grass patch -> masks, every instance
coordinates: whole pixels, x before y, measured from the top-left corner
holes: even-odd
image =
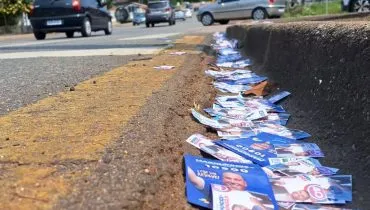
[[[306,16],[325,15],[326,13],[326,3],[324,0],[323,2],[307,3],[306,5],[302,6],[297,6],[293,8],[287,9],[283,16],[285,18],[290,18]],[[332,1],[328,2],[328,14],[339,14],[344,12],[341,9],[341,2],[337,0],[336,1]]]

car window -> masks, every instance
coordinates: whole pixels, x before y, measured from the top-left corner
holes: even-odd
[[[34,0],[36,1],[32,1],[35,5],[39,5],[43,6],[46,5],[50,5],[56,2],[49,0]],[[73,1],[71,0],[58,0],[58,3],[70,3]]]
[[[168,5],[164,2],[157,2],[153,3],[149,3],[148,7],[152,9],[157,9],[166,7]]]
[[[222,3],[227,3],[236,2],[240,0],[222,0]]]

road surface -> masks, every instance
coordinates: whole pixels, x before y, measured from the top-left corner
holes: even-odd
[[[48,34],[46,39],[41,41],[35,40],[32,34],[28,35],[12,36],[0,36],[0,116],[18,108],[35,102],[46,97],[69,88],[80,82],[108,71],[115,67],[122,65],[139,54],[153,54],[170,44],[171,40],[183,34],[191,34],[208,33],[225,30],[225,27],[217,24],[210,27],[203,27],[194,17],[185,21],[177,21],[176,26],[168,26],[168,24],[159,24],[154,27],[147,28],[143,25],[134,27],[130,24],[119,25],[114,28],[114,33],[110,36],[105,36],[103,31],[94,33],[92,37],[86,38],[77,33],[73,39],[66,38],[64,34]]]

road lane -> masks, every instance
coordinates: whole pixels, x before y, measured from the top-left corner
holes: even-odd
[[[124,64],[138,54],[152,54],[169,45],[168,39],[162,39],[166,37],[172,40],[182,34],[197,34],[207,32],[207,33],[225,30],[226,26],[216,25],[209,27],[204,27],[194,18],[183,21],[178,21],[176,25],[172,26],[168,26],[168,24],[159,24],[154,27],[147,28],[142,25],[134,27],[130,25],[118,26],[114,28],[114,32],[111,36],[107,36],[102,32],[93,33],[92,37],[85,38],[76,33],[76,37],[71,39],[66,38],[64,34],[48,34],[46,40],[38,41],[33,38],[22,35],[17,38],[7,39],[0,39],[0,115],[4,115],[11,111],[32,103],[61,91],[69,90],[69,86],[73,85],[97,75],[107,72],[114,68]]]

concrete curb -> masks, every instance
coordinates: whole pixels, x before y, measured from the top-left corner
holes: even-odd
[[[369,87],[370,79],[368,71],[370,64],[370,28],[368,24],[363,24],[324,22],[301,22],[297,23],[271,24],[243,26],[243,25],[228,27],[227,32],[228,37],[238,39],[244,53],[252,58],[255,64],[253,70],[266,76],[273,81],[279,82],[282,89],[287,89],[293,93],[293,97],[283,104],[294,117],[290,122],[290,126],[307,131],[313,135],[312,141],[319,144],[326,153],[326,157],[322,162],[341,169],[341,174],[352,174],[354,178],[353,196],[354,198],[352,208],[366,209],[370,205],[369,194],[370,177],[362,168],[369,164],[370,144],[369,133],[370,121],[370,98]]]

